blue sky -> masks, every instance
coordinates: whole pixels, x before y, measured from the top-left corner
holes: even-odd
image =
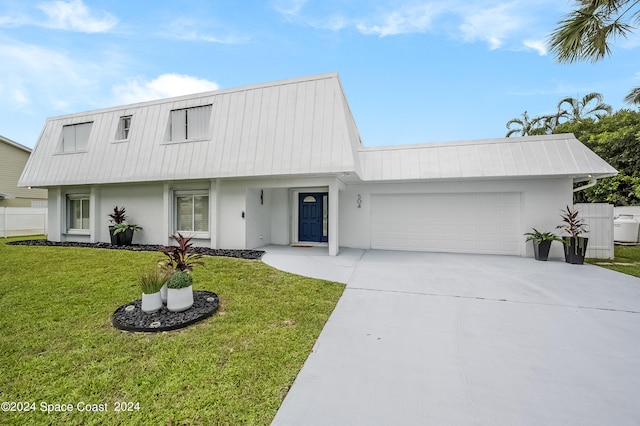
[[[435,142],[504,137],[506,121],[528,111],[530,116],[554,112],[559,99],[599,92],[616,110],[627,106],[621,101],[631,88],[640,85],[639,34],[615,44],[612,57],[600,63],[557,64],[546,50],[545,39],[574,2],[553,0],[519,1],[307,0],[223,1],[203,0],[181,1],[41,0],[0,0],[0,134],[33,148],[47,117],[166,97],[335,71],[340,77],[365,146]]]

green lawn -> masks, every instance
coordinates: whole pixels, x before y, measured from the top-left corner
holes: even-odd
[[[77,248],[10,246],[4,243],[10,239],[0,239],[0,401],[35,402],[35,412],[0,412],[0,424],[5,425],[168,425],[240,425],[266,425],[270,423],[344,289],[341,284],[301,277],[276,270],[261,262],[226,258],[205,258],[205,267],[196,267],[193,273],[195,290],[208,290],[219,294],[221,305],[219,313],[184,330],[156,334],[128,333],[112,328],[110,316],[116,308],[141,296],[136,277],[163,256],[159,253]],[[72,404],[72,412],[43,413],[43,404]],[[107,412],[80,412],[81,404],[106,404]],[[115,408],[123,402],[138,403],[132,411],[116,412]]]
[[[602,267],[638,277],[640,277],[640,246],[622,246],[616,245],[614,249],[615,258],[613,260],[597,259],[588,259],[588,262]]]

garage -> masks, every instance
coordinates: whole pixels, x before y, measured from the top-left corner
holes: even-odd
[[[521,194],[517,192],[494,193],[398,194],[372,194],[371,203],[371,248],[376,249],[495,254],[520,255],[523,240]]]

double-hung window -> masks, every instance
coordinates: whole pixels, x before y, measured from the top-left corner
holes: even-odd
[[[175,196],[176,220],[176,231],[183,233],[209,233],[209,198],[208,191],[176,191]]]
[[[93,122],[86,123],[83,123],[63,126],[62,139],[62,152],[71,152],[86,151]]]
[[[90,199],[88,194],[71,194],[67,196],[67,231],[74,232],[82,232],[89,231],[90,227]]]
[[[200,140],[206,138],[209,125],[212,107],[211,105],[173,110],[170,112],[169,135],[169,140],[174,142],[179,141]]]

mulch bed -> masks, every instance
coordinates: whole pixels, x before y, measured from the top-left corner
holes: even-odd
[[[141,310],[141,299],[136,300],[121,306],[113,313],[112,318],[113,325],[120,330],[138,332],[157,332],[174,330],[186,327],[204,319],[212,315],[217,311],[219,304],[219,298],[215,293],[207,291],[193,291],[194,305],[190,308],[181,312],[171,312],[164,306],[158,311],[151,313],[147,313]]]
[[[93,248],[140,251],[158,251],[161,245],[143,245],[135,244],[128,246],[117,246],[105,243],[57,242],[45,240],[25,240],[6,243],[9,245],[44,246],[73,247]],[[221,249],[213,249],[205,247],[192,247],[191,251],[197,253],[208,256],[218,256],[247,259],[250,260],[257,260],[261,258],[265,252],[260,250],[243,250]]]

